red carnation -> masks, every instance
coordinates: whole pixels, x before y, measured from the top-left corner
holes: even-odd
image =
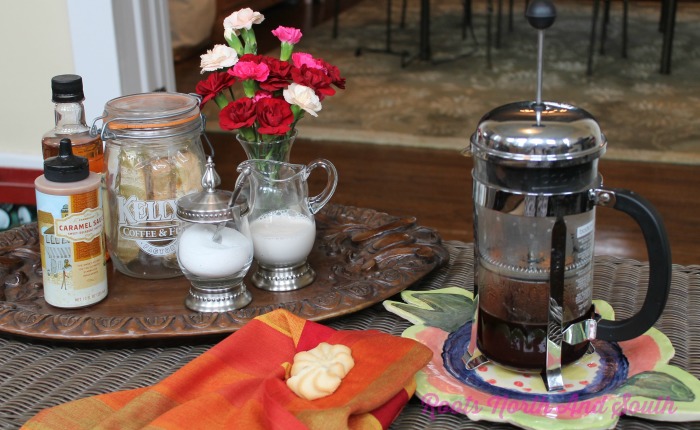
[[[216,72],[210,73],[206,79],[198,82],[195,89],[196,93],[202,96],[202,100],[201,105],[204,106],[204,104],[211,100],[221,91],[232,86],[235,82],[235,77],[232,76],[225,71],[221,72]]]
[[[284,78],[289,78],[293,65],[286,61],[282,61],[278,59],[270,57],[264,57],[262,61],[268,65],[270,72]]]
[[[253,125],[256,119],[256,104],[249,98],[243,97],[230,103],[219,112],[219,124],[222,129],[227,130],[236,130],[242,128],[254,126]]]
[[[332,82],[332,84],[341,89],[345,89],[346,79],[341,76],[340,71],[337,67],[320,59],[316,59],[323,67],[330,78]]]
[[[302,65],[301,67],[292,69],[292,78],[295,83],[309,87],[313,89],[321,101],[327,96],[331,96],[335,94],[335,90],[331,87],[332,81],[331,79],[323,70],[311,68],[306,65]]]
[[[274,92],[285,88],[288,86],[291,79],[291,71],[293,66],[290,63],[269,57],[265,57],[262,62],[268,66],[269,70],[268,78],[264,81],[259,83],[261,89],[271,92]]]
[[[282,99],[276,98],[263,98],[258,101],[255,106],[255,112],[257,116],[257,120],[259,125],[258,130],[259,134],[280,135],[286,134],[290,130],[290,127],[294,120],[294,116],[288,103]]]
[[[252,62],[256,64],[263,62],[266,57],[261,55],[252,54],[248,53],[240,57],[238,61],[243,61]]]

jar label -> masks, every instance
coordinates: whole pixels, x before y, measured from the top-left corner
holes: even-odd
[[[143,252],[155,256],[165,256],[176,252],[176,239],[178,231],[178,227],[176,215],[176,200],[172,199],[156,201],[152,200],[142,201],[132,195],[127,198],[123,196],[118,196],[119,214],[119,236],[120,240],[134,241]]]
[[[44,290],[45,301],[53,306],[71,308],[86,306],[102,300],[107,294],[107,283],[106,264],[104,254],[104,220],[99,189],[70,196],[50,195],[37,191],[37,219],[40,235],[40,243]]]

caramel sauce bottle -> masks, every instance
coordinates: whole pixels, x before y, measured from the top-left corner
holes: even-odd
[[[71,142],[68,138],[60,140],[59,155],[44,160],[44,173],[35,180],[42,273],[44,300],[50,305],[61,308],[80,308],[99,302],[107,296],[107,276],[105,254],[104,221],[101,192],[101,174],[90,172],[87,158],[73,155]]]
[[[42,152],[44,160],[59,155],[59,144],[61,139],[68,138],[72,141],[72,151],[74,155],[84,157],[88,159],[90,171],[101,174],[103,169],[103,143],[100,136],[91,136],[85,117],[83,84],[81,76],[67,74],[53,77],[51,81],[52,93],[52,100],[55,104],[55,127],[43,135],[42,141]]]

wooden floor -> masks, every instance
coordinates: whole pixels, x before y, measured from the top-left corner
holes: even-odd
[[[471,160],[454,151],[423,149],[352,143],[307,141],[302,138],[295,143],[291,162],[306,163],[320,156],[335,164],[339,172],[339,185],[331,202],[374,209],[396,215],[417,217],[419,224],[436,229],[445,240],[455,239],[468,242],[473,240]],[[599,166],[606,187],[631,189],[647,198],[659,211],[664,221],[672,248],[673,262],[682,265],[700,264],[700,189],[700,166],[692,166],[610,161],[603,158]],[[607,208],[598,208],[597,212],[596,235],[596,253],[646,261],[647,255],[639,228],[626,215]],[[332,17],[332,3],[326,0],[310,10],[302,0],[296,5],[285,3],[264,12],[267,20],[256,30],[261,53],[276,43],[265,35],[278,25],[296,26],[304,31]],[[224,181],[223,188],[232,189],[236,174],[235,166],[246,157],[232,134],[212,134],[211,138],[216,148],[216,167]],[[175,64],[179,92],[192,92],[199,78],[198,56]],[[310,186],[319,192],[324,177],[319,173],[312,176]],[[344,7],[351,7],[357,0],[339,2]]]

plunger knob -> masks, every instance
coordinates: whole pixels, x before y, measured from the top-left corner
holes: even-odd
[[[553,2],[549,0],[531,0],[526,10],[525,16],[532,27],[539,30],[543,30],[549,28],[554,23],[556,16],[556,9]]]
[[[537,127],[541,124],[541,114],[545,107],[542,101],[542,87],[543,65],[544,35],[544,30],[548,28],[554,23],[556,16],[556,9],[552,0],[531,0],[525,13],[527,19],[531,26],[537,30],[538,38],[537,84],[537,95],[535,104],[536,120]]]

